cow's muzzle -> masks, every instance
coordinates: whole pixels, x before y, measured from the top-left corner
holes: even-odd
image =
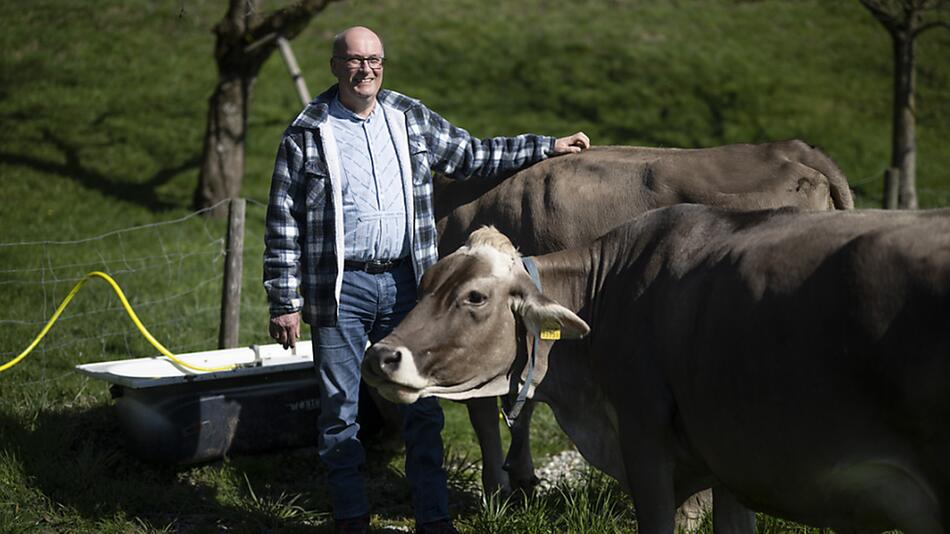
[[[381,395],[394,402],[405,403],[411,403],[418,399],[423,389],[429,386],[429,382],[420,375],[413,359],[411,351],[404,346],[391,346],[381,341],[367,349],[362,364],[362,376],[369,385],[377,388]]]
[[[368,348],[365,354],[362,366],[364,377],[367,381],[371,381],[375,377],[383,378],[389,375],[394,374],[399,370],[400,364],[403,358],[403,354],[400,348],[395,348],[379,344],[375,344]]]

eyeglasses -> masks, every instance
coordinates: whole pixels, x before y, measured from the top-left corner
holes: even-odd
[[[373,56],[366,57],[356,56],[333,56],[333,59],[343,61],[348,68],[353,69],[357,69],[361,67],[364,60],[371,69],[378,69],[382,67],[384,62],[385,57]]]

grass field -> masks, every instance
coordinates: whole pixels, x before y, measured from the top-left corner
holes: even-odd
[[[879,206],[882,174],[889,158],[891,56],[887,35],[855,0],[676,0],[518,1],[359,0],[334,3],[292,44],[313,95],[332,83],[326,59],[332,34],[349,25],[366,24],[380,32],[387,44],[386,86],[419,98],[453,122],[480,136],[534,132],[561,135],[584,129],[595,143],[693,147],[800,137],[823,148],[849,176],[861,207]],[[0,365],[24,349],[74,282],[88,271],[100,269],[116,276],[154,335],[176,352],[213,348],[216,343],[224,226],[220,221],[190,216],[207,101],[215,80],[211,28],[224,12],[223,1],[13,0],[0,4],[0,185]],[[189,468],[146,464],[126,453],[106,388],[71,371],[74,364],[155,354],[134,330],[105,284],[89,283],[41,346],[22,365],[0,375],[0,532],[321,532],[328,510],[321,469],[311,449],[241,457]],[[625,532],[635,528],[630,504],[612,483],[594,475],[575,491],[555,492],[511,509],[497,503],[482,507],[473,467],[478,451],[461,407],[446,402],[454,508],[466,532]],[[259,281],[264,208],[279,133],[300,108],[284,67],[276,56],[266,64],[256,84],[250,117],[243,196],[249,199],[240,343],[265,343],[266,306]],[[918,177],[922,207],[950,206],[950,62],[950,31],[925,34],[919,44]],[[377,452],[371,458],[379,526],[412,524],[398,457]],[[539,410],[534,432],[536,455],[541,458],[570,446],[547,410]],[[760,532],[804,531],[804,527],[762,517]]]

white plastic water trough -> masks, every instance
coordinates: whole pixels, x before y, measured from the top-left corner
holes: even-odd
[[[285,349],[279,344],[275,344],[189,353],[176,355],[178,359],[193,365],[210,368],[238,366],[233,370],[206,372],[190,370],[176,364],[164,356],[93,363],[77,365],[76,370],[91,377],[131,388],[147,388],[187,382],[197,382],[304,369],[311,369],[313,365],[312,346],[310,342],[301,340],[294,349]]]
[[[164,357],[144,358],[77,365],[76,369],[83,374],[108,383],[129,448],[137,455],[148,460],[166,463],[192,463],[215,459],[232,452],[253,452],[278,448],[316,444],[316,421],[319,405],[319,391],[313,364],[311,342],[301,340],[294,351],[284,349],[278,344],[198,352],[176,355],[182,361],[204,367],[239,366],[233,370],[206,372],[193,371],[183,368]]]

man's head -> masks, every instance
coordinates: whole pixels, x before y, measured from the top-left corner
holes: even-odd
[[[364,27],[357,26],[347,29],[334,38],[331,62],[331,71],[339,82],[340,100],[348,107],[357,111],[373,104],[382,84],[384,51],[382,41],[374,32]]]

